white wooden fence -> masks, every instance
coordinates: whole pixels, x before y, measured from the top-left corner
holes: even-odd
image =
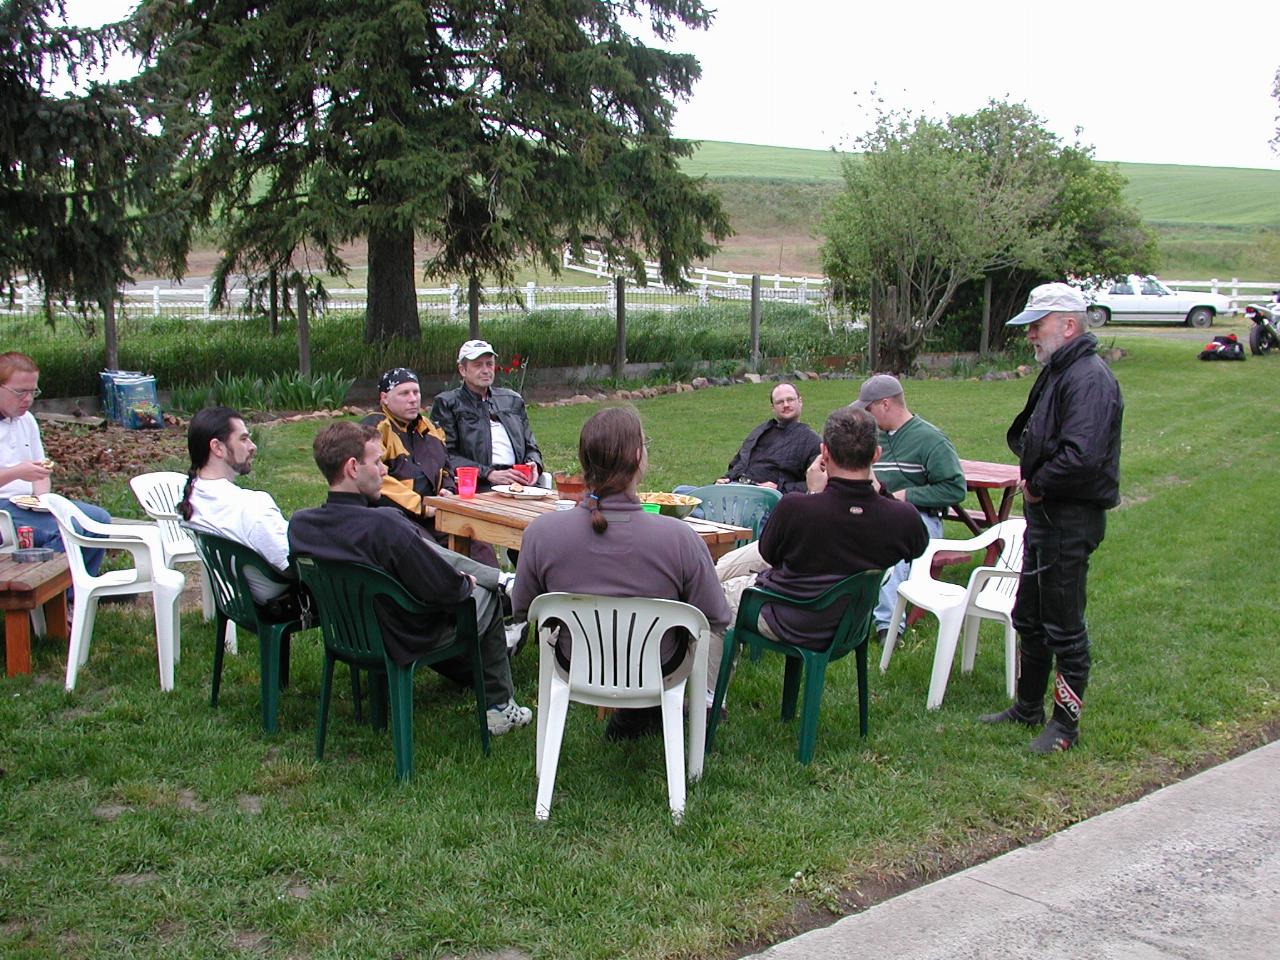
[[[585,285],[537,284],[533,282],[511,288],[487,289],[480,308],[483,315],[519,315],[539,311],[564,311],[613,312],[616,306],[615,267],[610,267],[599,253],[591,250],[583,261],[574,261],[565,253],[564,269],[590,274],[609,282]],[[684,275],[692,287],[681,290],[654,283],[644,287],[629,285],[625,291],[629,310],[671,311],[714,302],[749,300],[752,275],[697,267]],[[123,318],[176,317],[218,320],[242,314],[248,298],[245,289],[229,291],[227,307],[212,308],[209,302],[210,286],[168,287],[132,287],[121,292]],[[788,277],[776,274],[761,276],[761,299],[766,301],[830,307],[830,286],[826,277]],[[467,322],[466,289],[456,285],[415,290],[420,317],[438,322]],[[1169,286],[1211,291],[1229,297],[1236,305],[1268,299],[1280,286],[1280,281],[1216,280],[1164,280]],[[366,289],[334,287],[323,304],[312,304],[315,313],[365,310],[368,293]],[[26,316],[43,311],[43,300],[37,287],[20,287],[12,305],[0,300],[0,315]],[[656,276],[659,265],[647,262],[646,267]]]

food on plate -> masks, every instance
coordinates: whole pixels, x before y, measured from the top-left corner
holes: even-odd
[[[525,487],[517,481],[513,481],[509,484],[508,488],[511,493],[524,493]]]
[[[641,502],[672,506],[681,505],[696,506],[701,502],[699,499],[685,495],[663,492],[645,492],[637,494]]]
[[[37,497],[29,495],[19,495],[10,498],[10,502],[24,509],[41,509],[41,503]]]
[[[642,503],[657,504],[662,514],[683,519],[702,503],[701,499],[685,495],[663,492],[643,492],[638,494],[638,498]]]

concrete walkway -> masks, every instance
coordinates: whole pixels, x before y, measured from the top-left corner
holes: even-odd
[[[1235,960],[1280,959],[1280,740],[1028,846],[900,896],[820,930],[812,931],[755,955],[762,960],[820,960],[824,958],[929,958],[1142,960],[1220,958]]]

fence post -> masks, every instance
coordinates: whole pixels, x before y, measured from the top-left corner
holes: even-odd
[[[309,299],[306,291],[304,278],[299,277],[297,281],[296,300],[296,309],[299,357],[299,373],[306,378],[311,378],[311,361],[309,337]]]
[[[526,284],[526,309],[530,314],[536,309],[537,287],[536,282],[531,281]]]
[[[1238,285],[1239,283],[1238,277],[1232,277],[1232,286],[1231,297],[1234,301],[1239,295]]]
[[[620,380],[623,376],[626,359],[626,277],[620,276],[615,278],[614,286],[615,290],[616,333],[613,368],[613,374],[615,378]]]
[[[152,303],[153,301],[153,317],[158,317],[160,314],[160,289],[157,285],[153,287]]]
[[[468,287],[468,305],[469,339],[479,339],[479,321],[481,290],[479,277],[474,274],[469,278]]]
[[[1210,291],[1214,294],[1218,294],[1219,280],[1216,278],[1212,278],[1210,281]]]
[[[698,289],[698,300],[700,306],[706,306],[709,302],[709,289],[705,277],[705,270],[704,272],[703,280]]]
[[[449,319],[450,323],[456,323],[458,318],[459,292],[459,285],[456,283],[451,283],[449,287]]]
[[[202,297],[204,308],[203,320],[208,321],[211,315],[210,292],[210,287],[206,285],[202,287]]]
[[[761,309],[761,293],[760,289],[761,279],[759,274],[753,274],[751,278],[750,336],[750,364],[753,372],[758,372],[760,364],[760,331]]]

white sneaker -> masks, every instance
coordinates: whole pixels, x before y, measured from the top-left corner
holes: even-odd
[[[528,626],[528,622],[522,622],[517,624],[510,624],[504,627],[508,656],[513,656],[518,652],[526,637]]]
[[[519,706],[514,699],[510,699],[507,703],[496,707],[490,707],[486,713],[488,728],[491,735],[500,736],[517,727],[521,727],[530,723],[533,715],[531,709]]]
[[[514,583],[516,574],[514,572],[500,571],[498,574],[498,585],[502,591],[509,594]]]

